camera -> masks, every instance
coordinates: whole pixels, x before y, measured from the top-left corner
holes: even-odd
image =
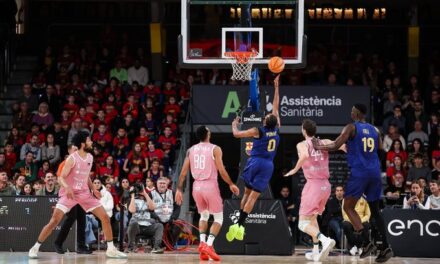
[[[133,190],[130,191],[130,195],[134,193],[137,197],[138,194],[143,192],[145,188],[144,188],[143,184],[139,183],[135,183],[134,185],[133,183]]]

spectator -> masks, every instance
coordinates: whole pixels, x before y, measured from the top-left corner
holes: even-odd
[[[347,238],[348,245],[349,251],[351,255],[361,254],[361,247],[362,247],[361,243],[354,233],[354,228],[348,216],[344,210],[342,210],[343,220],[343,224],[342,222],[344,232]],[[359,216],[361,220],[363,226],[365,230],[369,230],[370,226],[369,222],[371,214],[369,206],[367,202],[362,196],[358,201],[355,207],[355,211]],[[342,207],[343,209],[344,200],[342,203]]]
[[[76,118],[72,123],[72,127],[70,129],[68,133],[67,142],[68,145],[72,143],[72,140],[75,135],[82,129],[81,119],[80,118]]]
[[[32,89],[31,84],[27,83],[25,84],[24,84],[22,89],[23,93],[23,97],[21,100],[21,102],[25,102],[29,108],[29,111],[32,112],[37,110],[38,104],[38,99],[36,95],[32,94]]]
[[[137,143],[139,143],[141,146],[142,151],[144,151],[146,150],[149,139],[148,134],[147,136],[147,131],[145,127],[140,127],[139,130],[139,135],[135,138],[134,142]]]
[[[39,139],[37,135],[33,135],[31,138],[30,143],[25,143],[22,147],[20,153],[20,160],[24,160],[27,153],[31,152],[34,156],[34,162],[40,161],[41,159],[41,149],[39,143]]]
[[[335,235],[335,239],[339,245],[340,241],[341,242],[343,226],[342,225],[343,218],[342,217],[342,206],[344,194],[344,190],[342,186],[338,185],[335,189],[335,193],[333,198],[328,201],[326,206],[326,210],[330,218],[328,223],[329,229],[333,231]]]
[[[171,128],[167,127],[165,127],[163,135],[159,136],[158,142],[161,146],[166,158],[165,160],[168,161],[168,164],[163,164],[167,167],[168,167],[172,166],[174,161],[175,149],[177,141],[175,137],[172,134]]]
[[[147,155],[143,152],[140,144],[138,143],[134,143],[132,151],[130,151],[126,158],[124,162],[123,170],[127,173],[130,171],[133,166],[138,166],[141,171],[141,173],[146,173],[149,167],[149,163]]]
[[[148,143],[148,149],[147,153],[149,161],[151,162],[155,159],[159,160],[159,161],[161,164],[164,157],[164,154],[162,150],[160,149],[156,149],[156,147],[153,141],[151,139]]]
[[[155,188],[155,184],[152,179],[152,178],[147,177],[146,180],[146,184],[145,189],[148,194],[150,194],[150,193],[157,188]]]
[[[440,124],[439,123],[439,115],[438,117],[439,112],[432,112],[430,116],[430,120],[428,121],[427,130],[427,134],[429,135],[430,141],[431,143],[431,140],[432,134],[436,134]]]
[[[139,165],[134,165],[132,166],[131,167],[130,172],[129,172],[127,177],[130,183],[131,184],[138,183],[142,183],[144,178],[144,176],[140,169]]]
[[[405,134],[405,128],[406,120],[404,116],[402,114],[402,110],[400,105],[395,105],[393,109],[393,115],[389,116],[384,120],[383,125],[383,130],[385,131],[389,131],[389,126],[393,125],[397,127],[398,129],[397,134]],[[392,138],[395,139],[397,138]]]
[[[34,123],[42,127],[43,131],[46,131],[48,127],[52,126],[54,121],[54,119],[51,113],[49,113],[49,107],[47,103],[45,102],[41,102],[38,108],[38,112],[33,116],[32,121]]]
[[[112,144],[112,140],[113,140],[111,133],[107,131],[107,127],[105,123],[99,123],[97,126],[98,130],[97,131],[93,133],[92,140],[98,144],[104,149],[108,149]],[[96,127],[96,122],[95,125]]]
[[[407,157],[408,159],[407,154],[400,140],[393,140],[392,147],[387,153],[386,160],[386,167],[388,168],[392,166],[393,166],[393,161],[395,156],[397,156],[397,155],[401,157],[403,164],[404,167],[406,167]]]
[[[25,141],[19,131],[16,127],[13,127],[10,132],[6,140],[6,141],[11,143],[13,147],[14,152],[17,154],[19,154],[21,148]]]
[[[434,168],[431,173],[431,176],[432,180],[439,180],[440,178],[439,179],[440,169],[440,159],[436,159],[438,160],[435,160]]]
[[[13,171],[17,172],[18,174],[26,177],[27,182],[31,182],[36,180],[37,179],[38,171],[38,167],[36,163],[35,161],[34,163],[34,154],[31,152],[27,152],[25,156],[25,159],[18,162],[16,164],[13,169]]]
[[[388,127],[387,133],[384,137],[383,144],[383,148],[385,152],[388,152],[391,148],[394,140],[400,140],[401,143],[404,149],[405,149],[406,143],[405,145],[405,140],[401,134],[400,134],[396,125],[392,124],[391,123]]]
[[[170,128],[173,135],[177,136],[178,132],[178,127],[174,120],[174,118],[172,114],[167,114],[165,120],[162,124],[162,130],[163,130],[167,127],[169,127]]]
[[[427,167],[423,165],[423,157],[420,153],[416,153],[414,157],[414,166],[410,168],[408,172],[408,176],[406,180],[408,185],[412,184],[411,183],[411,182],[416,181],[420,178],[423,177],[423,178],[428,180],[429,182],[431,179],[431,170]]]
[[[19,195],[24,196],[31,196],[35,195],[34,191],[32,187],[31,183],[26,183],[23,188],[23,189],[20,193]]]
[[[12,120],[12,124],[13,126],[21,131],[26,131],[30,129],[32,122],[33,115],[29,109],[28,103],[26,102],[21,102],[20,105],[20,110],[14,116]]]
[[[411,185],[411,193],[408,195],[404,197],[403,204],[403,209],[429,209],[430,207],[430,198],[425,195],[423,190],[417,182],[412,182]]]
[[[169,96],[168,102],[167,103],[164,108],[163,112],[165,115],[170,114],[172,114],[174,119],[178,118],[181,112],[181,109],[179,105],[177,104],[175,96]]]
[[[59,191],[59,185],[58,187],[55,183],[55,178],[56,176],[51,172],[47,172],[44,178],[44,185],[37,193],[36,191],[36,195],[41,196],[57,196]]]
[[[405,181],[404,176],[400,172],[396,172],[392,177],[392,183],[388,185],[388,186],[384,191],[386,202],[386,204],[390,206],[397,205],[401,205],[403,202],[403,196],[405,193]]]
[[[117,60],[117,61],[114,68],[110,71],[110,79],[115,78],[122,84],[127,82],[128,80],[128,73],[126,69],[124,68],[122,68],[122,62],[121,60]]]
[[[420,129],[421,131],[423,127],[426,127],[427,117],[423,109],[422,101],[418,100],[414,101],[414,108],[412,108],[407,111],[406,118],[407,131],[412,131],[413,127],[410,127],[414,125],[416,121],[420,121]],[[410,142],[413,139],[409,139]],[[424,141],[423,138],[422,141]]]
[[[54,137],[54,145],[59,146],[60,148],[60,156],[65,154],[66,152],[67,154],[67,142],[68,136],[66,131],[62,129],[61,123],[57,122],[55,122],[54,125],[54,129],[52,133]]]
[[[53,134],[47,134],[46,141],[46,143],[42,146],[41,150],[42,156],[42,160],[48,160],[50,164],[52,167],[56,166],[61,159],[61,154],[59,145],[55,145],[55,139]]]
[[[153,118],[153,114],[151,111],[147,111],[145,114],[145,118],[141,121],[140,126],[141,126],[145,127],[147,131],[147,134],[151,140],[152,136],[153,137],[153,139],[157,131],[157,126],[156,122]]]
[[[26,183],[26,177],[23,175],[16,175],[14,181],[13,189],[15,194],[16,195],[20,195],[20,194],[23,190],[24,186]]]
[[[33,187],[34,194],[38,191],[42,189],[44,185],[44,180],[37,180],[33,182],[33,184],[32,189]]]
[[[133,94],[129,94],[127,98],[127,102],[123,105],[122,112],[122,114],[125,118],[130,113],[134,120],[138,118],[139,111],[137,103],[135,100],[135,95]]]
[[[75,67],[75,59],[73,55],[71,54],[69,46],[65,45],[63,48],[63,52],[58,58],[58,62],[57,66],[58,70],[61,70],[62,66],[63,67],[69,72],[73,71]]]
[[[136,197],[134,192],[131,193],[131,199],[128,210],[132,215],[128,228],[128,245],[127,252],[133,252],[134,250],[135,240],[137,235],[140,234],[154,237],[153,248],[152,253],[163,253],[161,246],[163,234],[163,225],[152,218],[151,211],[154,211],[156,209],[156,205],[147,193],[143,189],[143,193],[138,193]]]
[[[60,98],[55,94],[55,90],[53,86],[54,85],[48,85],[46,88],[46,92],[42,95],[39,101],[40,103],[44,102],[48,104],[49,108],[49,111],[53,116],[56,120],[59,116],[60,111],[61,113],[61,106],[60,102],[61,102]]]
[[[406,175],[406,171],[404,165],[403,167],[402,158],[398,155],[396,155],[393,160],[393,162],[392,166],[391,166],[386,169],[387,181],[388,185],[392,184],[393,180],[393,177],[398,171],[405,179]]]
[[[295,237],[296,231],[295,233],[296,228],[294,224],[296,220],[296,217],[294,217],[294,211],[295,205],[292,194],[290,196],[290,191],[288,187],[284,185],[281,189],[280,193],[280,197],[287,220],[291,233],[292,237],[295,238],[296,236]]]
[[[426,109],[427,113],[439,113],[440,109],[440,97],[439,90],[434,88],[434,89],[431,90],[431,97],[429,102],[427,105]]]
[[[127,136],[131,143],[133,141],[136,135],[138,130],[136,122],[133,118],[133,116],[131,113],[127,113],[123,120],[119,125],[119,128],[121,128],[125,129]]]
[[[38,180],[43,179],[44,179],[44,178],[46,174],[47,173],[48,173],[52,171],[50,165],[49,161],[45,160],[42,163],[37,176]]]
[[[429,141],[429,138],[427,134],[422,130],[422,126],[423,126],[421,121],[415,121],[414,126],[414,131],[409,134],[408,137],[407,142],[411,142],[415,139],[417,138],[421,140],[423,143],[423,145],[428,145]]]
[[[140,60],[136,59],[133,66],[128,69],[128,82],[131,86],[133,83],[133,81],[137,81],[141,86],[146,86],[149,81],[148,69],[146,67],[142,66]]]
[[[17,156],[15,152],[14,151],[13,145],[10,141],[6,141],[5,145],[4,154],[5,157],[4,172],[5,170],[8,175],[11,175],[12,169],[15,165],[17,161]]]
[[[428,167],[429,165],[429,158],[426,152],[421,140],[418,138],[414,138],[409,148],[410,150],[408,156],[408,166],[410,169],[413,165],[415,155],[418,154],[422,155],[423,162],[423,166]]]
[[[388,117],[392,117],[393,115],[395,106],[400,106],[401,104],[398,100],[395,93],[396,92],[390,91],[388,93],[387,99],[384,103],[383,110],[384,116]]]
[[[31,140],[32,136],[36,135],[38,138],[38,142],[39,144],[43,144],[46,140],[46,138],[45,134],[40,131],[40,129],[39,125],[35,124],[32,124],[31,129],[31,130],[28,134],[27,132],[26,141],[28,144]]]
[[[9,182],[8,181],[8,176],[6,172],[5,171],[1,171],[0,174],[0,196],[11,196],[15,195],[15,191],[14,191],[13,187],[11,187]]]
[[[158,98],[161,92],[160,87],[153,85],[155,84],[151,81],[150,80],[144,88],[143,92],[145,96],[150,98],[154,101],[156,101]],[[146,98],[144,98],[144,101],[146,101]]]
[[[75,116],[78,111],[79,111],[79,107],[77,103],[75,102],[76,100],[75,96],[71,94],[70,93],[67,97],[67,103],[63,105],[63,110],[65,110],[67,111],[69,115],[67,116],[71,117]]]
[[[151,168],[148,170],[147,174],[147,178],[151,179],[154,182],[152,183],[156,183],[159,178],[163,177],[164,174],[162,169],[160,168],[160,164],[159,160],[155,159],[152,162]]]
[[[429,196],[430,202],[430,209],[436,210],[440,210],[440,195],[439,184],[438,180],[431,180],[430,185],[430,190],[432,194]]]
[[[119,166],[117,162],[112,158],[114,157],[110,155],[106,157],[105,165],[103,166],[97,166],[98,168],[98,173],[97,171],[98,176],[101,180],[105,178],[106,178],[110,179],[110,183],[114,184],[115,183],[119,181]]]
[[[419,184],[419,185],[423,190],[426,196],[432,195],[431,194],[431,192],[428,184],[425,178],[422,177],[417,180],[417,181]],[[432,179],[431,180],[432,182]]]

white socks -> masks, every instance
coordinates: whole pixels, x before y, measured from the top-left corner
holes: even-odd
[[[113,242],[114,241],[107,241],[107,250],[110,249],[111,249],[115,248]]]
[[[200,242],[206,243],[206,234],[204,233],[200,233]]]
[[[207,244],[208,246],[212,246],[215,238],[216,237],[212,234],[211,233],[208,237]]]
[[[39,251],[39,249],[41,245],[42,244],[37,241],[33,247],[38,251]]]
[[[319,242],[315,243],[313,243],[313,245],[312,254],[316,255],[319,254]]]
[[[321,233],[318,233],[317,237],[320,242],[323,243],[327,241],[328,239],[328,237],[327,237]]]

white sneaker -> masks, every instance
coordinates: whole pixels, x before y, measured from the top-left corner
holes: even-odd
[[[330,252],[336,244],[335,240],[331,239],[328,239],[322,243],[322,248],[321,252],[317,255],[314,256],[314,261],[320,262],[326,259]]]
[[[106,250],[106,256],[109,258],[128,258],[128,257],[125,253],[121,252],[114,247],[112,248],[110,248]]]
[[[354,246],[350,249],[349,253],[350,251],[350,255],[355,256],[357,254],[358,250],[359,249],[355,246]]]
[[[359,248],[358,250],[358,254],[361,255],[362,253],[362,248]]]
[[[308,260],[313,261],[315,256],[319,255],[317,254],[313,254],[313,252],[308,252],[305,254],[305,258]]]
[[[30,259],[36,259],[38,256],[38,250],[34,245],[29,251],[28,255]]]

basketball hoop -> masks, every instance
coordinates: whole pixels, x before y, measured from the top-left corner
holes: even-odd
[[[242,81],[251,80],[251,76],[252,66],[255,59],[258,55],[258,52],[254,50],[250,51],[241,51],[229,52],[225,52],[225,57],[232,59],[230,60],[233,70],[233,74],[231,78],[231,80],[240,80]]]

